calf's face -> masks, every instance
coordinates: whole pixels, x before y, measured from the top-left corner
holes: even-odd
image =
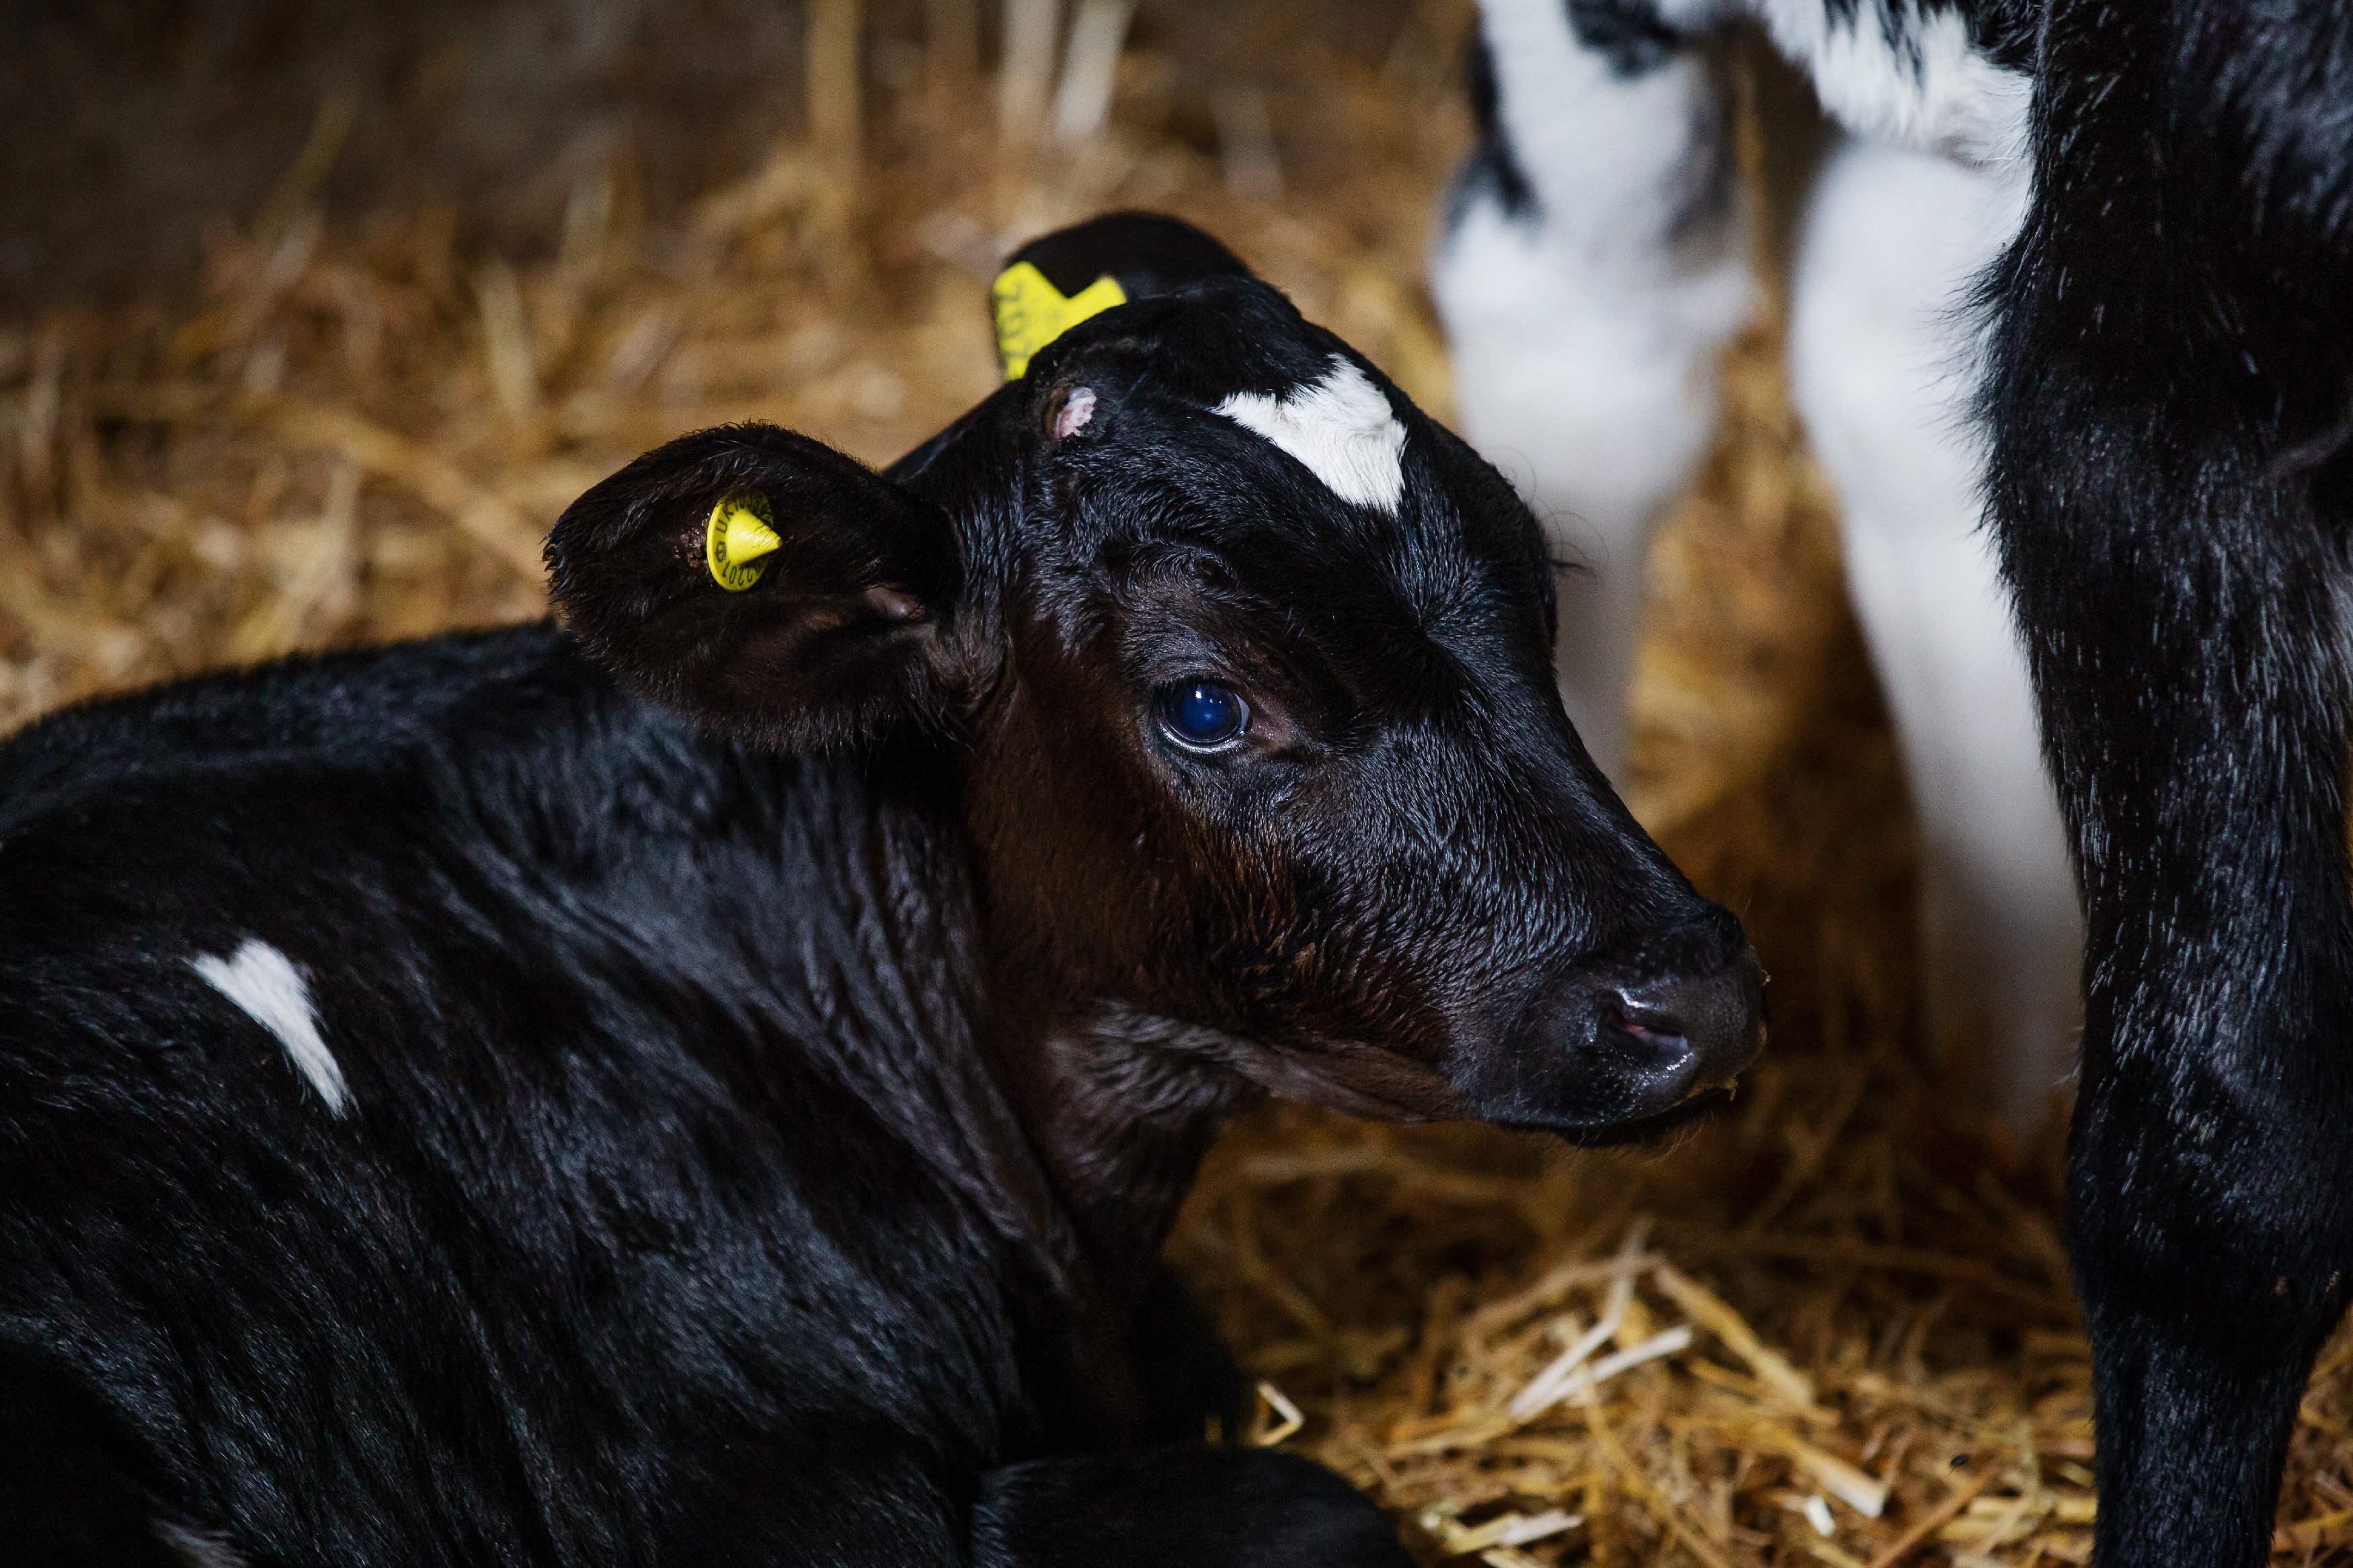
[[[749,426],[682,437],[591,490],[560,521],[548,546],[558,603],[584,639],[648,693],[754,745],[854,746],[932,731],[956,759],[990,944],[1054,1012],[1214,1059],[1281,1092],[1365,1113],[1414,1118],[1466,1115],[1596,1141],[1637,1134],[1694,1108],[1752,1058],[1764,1035],[1757,968],[1729,914],[1698,898],[1628,816],[1577,742],[1554,687],[1552,571],[1536,522],[1494,471],[1263,284],[1217,278],[1098,315],[1051,344],[1013,382],[884,478],[788,432]],[[724,555],[731,525],[751,544],[755,581]]]

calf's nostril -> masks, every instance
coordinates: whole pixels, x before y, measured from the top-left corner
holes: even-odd
[[[1727,1083],[1755,1058],[1765,1038],[1761,971],[1752,950],[1744,947],[1732,963],[1700,975],[1670,975],[1613,987],[1610,1025],[1624,1037],[1679,1060],[1674,1063],[1689,1091]]]
[[[1669,1018],[1639,1019],[1620,1006],[1611,1020],[1612,1026],[1621,1033],[1638,1041],[1665,1049],[1682,1045],[1683,1029],[1679,1020]]]
[[[1523,1004],[1494,1051],[1466,1053],[1458,1096],[1491,1119],[1565,1130],[1582,1143],[1645,1136],[1672,1113],[1698,1107],[1713,1089],[1724,1089],[1754,1059],[1765,1040],[1762,973],[1736,931],[1704,928],[1660,933],[1638,948],[1549,976]]]

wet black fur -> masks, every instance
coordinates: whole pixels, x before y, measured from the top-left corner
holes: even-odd
[[[1388,520],[1341,504],[1298,464],[1208,408],[1234,389],[1286,390],[1346,352],[1258,283],[1214,278],[1092,321],[886,478],[791,434],[753,426],[686,437],[600,485],[565,514],[549,547],[571,632],[539,626],[280,664],[64,711],[0,746],[0,1556],[10,1563],[632,1563],[1404,1564],[1386,1521],[1335,1478],[1294,1458],[1164,1444],[1234,1415],[1235,1374],[1156,1257],[1208,1133],[1264,1085],[1397,1114],[1478,1114],[1599,1136],[1646,1110],[1596,997],[1628,976],[1722,964],[1740,941],[1636,830],[1576,744],[1550,683],[1551,590],[1538,529],[1493,472],[1386,389],[1412,432],[1406,510]],[[190,967],[255,935],[299,966],[352,1100],[332,1117],[270,1037]],[[1151,729],[1153,681],[1208,667],[1229,675],[1264,719],[1247,754],[1183,757]],[[712,502],[739,487],[769,494],[787,542],[750,593],[719,591],[696,548]],[[1092,423],[1058,444],[1047,426],[1082,381],[1100,397]]]

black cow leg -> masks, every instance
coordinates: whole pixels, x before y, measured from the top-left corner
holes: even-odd
[[[2265,1562],[2284,1457],[2310,1361],[2341,1310],[2353,1262],[2353,883],[2347,859],[2348,540],[2353,538],[2353,309],[2341,136],[2314,163],[2306,127],[2342,127],[2341,100],[2310,90],[2251,98],[2248,80],[2303,81],[2313,59],[2340,58],[2344,19],[2334,8],[2050,0],[2041,14],[2034,207],[1988,293],[1989,508],[2018,609],[2085,906],[2085,1037],[2070,1168],[2070,1250],[2094,1347],[2100,1497],[2095,1551],[2101,1568],[2250,1568]],[[2278,199],[2295,180],[2325,188],[2328,200]]]
[[[2263,410],[2236,409],[2191,375],[2150,382],[2140,346],[2068,316],[2048,260],[2010,307],[2010,328],[2042,322],[1997,361],[1992,499],[2084,897],[2086,1001],[2082,1077],[2070,1152],[2070,1251],[2093,1344],[2100,1490],[2095,1553],[2102,1568],[2253,1568],[2265,1561],[2286,1443],[2310,1362],[2343,1308],[2353,1261],[2353,891],[2346,845],[2347,692],[2343,518],[2336,492],[2271,468]],[[2129,325],[2127,279],[2075,289]],[[2046,213],[2021,243],[2029,258],[2065,228]]]
[[[2050,580],[2021,593],[2044,716],[2085,891],[2086,999],[2083,1071],[2070,1152],[2070,1252],[2094,1349],[2100,1500],[2096,1549],[2102,1568],[2253,1568],[2266,1560],[2277,1486],[2300,1392],[2314,1356],[2344,1306],[2353,1252],[2353,905],[2344,839],[2345,731],[2332,573],[2316,535],[2278,518],[2237,531],[2237,558],[2218,563],[2211,535],[2232,526],[2173,500],[2199,492],[2186,479],[2123,540],[2097,538],[2098,511],[2084,510]]]
[[[2108,1028],[2091,1041],[2071,1157],[2071,1251],[2094,1353],[2099,1504],[2096,1558],[2103,1568],[2253,1568],[2267,1561],[2283,1464],[2311,1363],[2346,1303],[2352,1115],[2339,1066],[2348,1039],[2341,981],[2323,998],[2302,986],[2261,1003],[2187,1057],[2167,1052],[2158,1019],[2113,1026],[2116,981],[2095,980],[2092,1010]],[[2176,997],[2191,1020],[2240,1005],[2217,997],[2260,997],[2259,976],[2242,972],[2239,985]],[[2094,955],[2125,972],[2118,953]],[[2147,994],[2166,993],[2153,975]]]
[[[1130,1457],[1056,1458],[1008,1467],[987,1477],[976,1517],[973,1557],[976,1568],[1286,1568],[1309,1563],[1323,1568],[1410,1568],[1411,1561],[1381,1513],[1336,1475],[1303,1458],[1260,1449],[1174,1447]]]
[[[2268,1300],[2226,1300],[2219,1291],[2197,1302],[2165,1301],[2154,1292],[2099,1279],[2100,1265],[2085,1265],[2084,1296],[2094,1336],[2100,1495],[2096,1556],[2103,1568],[2195,1563],[2222,1568],[2253,1568],[2268,1560],[2284,1458],[2312,1357],[2333,1313],[2278,1310]]]

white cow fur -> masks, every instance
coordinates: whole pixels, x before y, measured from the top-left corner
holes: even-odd
[[[1851,19],[1833,18],[1821,0],[1754,0],[1749,5],[1669,2],[1662,10],[1686,22],[1745,11],[1763,23],[1780,52],[1809,73],[1823,108],[1853,135],[1874,142],[1941,154],[1969,163],[2009,164],[2025,156],[2031,84],[2023,74],[2000,68],[1972,50],[1962,18],[1950,10],[1925,9],[1900,0],[1862,0]],[[1902,12],[1919,57],[1918,71],[1891,46],[1883,19],[1892,8]]]
[[[1926,967],[1933,1026],[1958,1040],[1996,1042],[1986,1077],[2001,1110],[2021,1126],[2039,1119],[2067,1070],[2079,1016],[2076,975],[2082,937],[2060,813],[2042,762],[2031,685],[1979,511],[1978,452],[1963,405],[1974,384],[1967,322],[1956,301],[2013,234],[2026,206],[2025,171],[2018,163],[1978,167],[1886,146],[1850,142],[1832,154],[1813,193],[1793,278],[1791,385],[1811,443],[1840,493],[1847,582],[1894,721],[1923,831]]]
[[[1926,847],[1924,930],[1932,1030],[1941,1038],[1998,1042],[1985,1076],[2000,1108],[2022,1127],[2040,1118],[2073,1050],[2080,931],[2057,814],[2040,763],[2023,660],[1978,523],[1978,468],[1962,413],[1974,377],[1960,307],[1968,279],[2005,244],[2022,213],[2028,84],[1972,53],[1957,18],[1939,12],[1920,26],[1917,75],[1886,46],[1879,0],[1863,0],[1856,26],[1838,23],[1814,0],[1667,0],[1661,9],[1681,26],[1752,15],[1812,78],[1826,107],[1860,140],[1831,156],[1810,206],[1793,279],[1792,392],[1843,503],[1848,579],[1904,747]],[[1593,574],[1563,585],[1562,677],[1572,716],[1607,770],[1622,769],[1625,709],[1650,524],[1689,479],[1715,422],[1714,362],[1752,301],[1743,224],[1677,231],[1689,166],[1709,156],[1711,78],[1690,58],[1626,79],[1577,43],[1562,0],[1482,0],[1504,127],[1539,210],[1523,218],[1476,197],[1435,255],[1434,290],[1453,346],[1458,401],[1466,432],[1552,518],[1558,542]]]
[[[1746,235],[1737,216],[1680,232],[1694,160],[1713,155],[1697,139],[1719,114],[1704,66],[1686,59],[1630,81],[1577,47],[1561,0],[1489,5],[1482,20],[1520,155],[1543,214],[1541,222],[1514,218],[1489,195],[1474,199],[1436,257],[1432,285],[1450,335],[1458,406],[1467,435],[1530,497],[1563,558],[1586,570],[1561,582],[1559,667],[1569,712],[1595,761],[1622,783],[1626,737],[1625,701],[1641,603],[1645,542],[1657,512],[1686,482],[1715,422],[1715,358],[1754,304]]]

